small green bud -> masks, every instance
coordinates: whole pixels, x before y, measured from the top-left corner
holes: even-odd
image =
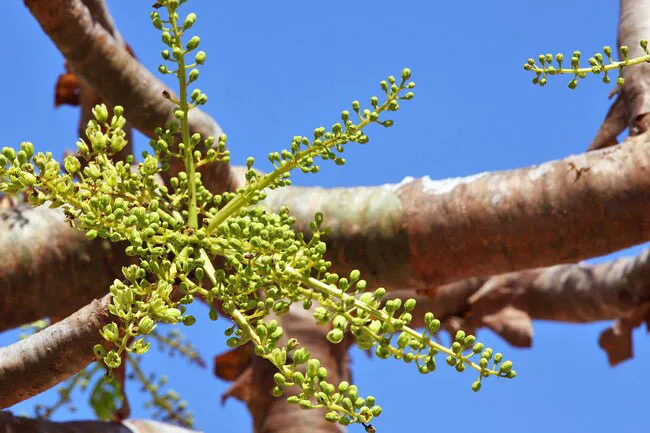
[[[196,22],[197,16],[195,13],[191,13],[186,16],[186,17],[183,24],[183,30],[187,30],[191,28],[194,24]]]
[[[93,352],[97,358],[101,359],[102,357],[103,359],[106,354],[104,347],[100,344],[96,344],[93,348]]]
[[[624,45],[620,47],[620,51],[621,55],[626,59],[629,53],[629,47],[628,47]]]
[[[197,69],[192,69],[189,74],[189,81],[192,82],[197,80],[199,76],[199,70]]]
[[[106,105],[102,104],[100,104],[91,109],[91,111],[93,115],[98,122],[102,124],[106,123],[108,119],[108,111]]]
[[[205,62],[207,56],[205,52],[204,51],[200,51],[196,53],[195,58],[195,62],[199,65],[203,65]]]
[[[344,334],[342,330],[338,328],[333,328],[327,335],[327,340],[332,343],[334,344],[338,344],[339,343],[343,340]]]
[[[138,332],[141,334],[148,334],[153,331],[153,330],[156,326],[153,320],[148,316],[143,316],[140,320],[138,324]]]
[[[410,298],[406,300],[404,304],[403,309],[407,312],[414,311],[412,310],[416,307],[416,303],[415,299]]]
[[[505,374],[507,374],[512,369],[512,365],[513,365],[511,361],[504,361],[500,366],[500,370],[499,368],[500,373]]]
[[[480,390],[481,386],[481,382],[478,380],[472,383],[472,389],[474,392],[478,392]]]
[[[330,411],[332,412],[328,412],[325,416],[325,419],[330,422],[335,422],[339,421],[339,415],[334,411]]]
[[[111,350],[105,355],[103,359],[106,365],[110,368],[118,368],[121,364],[121,359],[119,355],[113,350]]]
[[[286,383],[286,378],[280,373],[275,373],[274,376],[274,380],[278,387],[284,387]]]
[[[307,364],[307,376],[312,377],[316,376],[320,367],[320,361],[316,359],[310,359]]]
[[[300,364],[304,363],[308,360],[310,355],[308,351],[304,348],[300,348],[294,352],[293,359],[295,364]]]
[[[188,42],[186,46],[188,51],[194,50],[195,49],[199,46],[200,42],[200,38],[197,36],[193,36]]]

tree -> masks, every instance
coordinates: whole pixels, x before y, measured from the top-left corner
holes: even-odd
[[[359,253],[347,259],[377,271],[377,281],[388,286],[397,285],[406,288],[405,280],[414,288],[426,289],[467,277],[569,262],[609,252],[644,241],[644,236],[648,226],[643,207],[645,185],[642,135],[639,139],[623,145],[611,152],[603,151],[529,171],[518,171],[505,175],[486,175],[473,182],[467,182],[448,192],[450,184],[428,184],[428,188],[442,193],[427,201],[432,206],[430,215],[443,236],[432,238],[412,235],[419,230],[413,219],[406,219],[411,236],[403,231],[385,240],[384,250],[394,251],[396,259],[390,257],[383,263],[373,263],[373,257]],[[531,309],[541,301],[532,302],[528,296],[552,293],[569,294],[571,300],[582,299],[568,289],[555,292],[544,291],[544,284],[532,285],[532,273],[483,281],[472,281],[453,286],[445,286],[435,291],[433,308],[440,308],[447,292],[457,297],[453,305],[461,304],[451,315],[469,317],[470,310],[476,326],[490,325],[515,344],[527,344],[530,340],[529,324],[520,312],[514,321],[512,315],[496,314],[509,304],[528,313],[532,318],[585,321],[620,318],[625,316],[645,299],[643,285],[635,285],[602,267],[602,277],[583,286],[590,289],[589,299],[595,299],[595,307],[583,314],[572,306],[584,306],[580,303],[566,303],[563,298],[547,297],[550,307],[541,311]],[[500,223],[485,212],[485,204],[497,199],[491,189],[496,180],[509,183],[507,190],[513,195],[520,191],[526,194],[524,209],[511,215],[510,225]],[[489,240],[500,239],[504,250],[511,253],[507,258],[491,253],[489,262],[478,259],[485,256],[486,248],[479,236],[473,236],[481,225],[491,229]],[[334,233],[333,243],[345,246],[341,251],[356,251],[349,246],[369,241],[360,234],[356,240],[343,224],[341,234]],[[409,210],[409,203],[420,204],[423,196],[415,184],[402,188],[400,196],[405,208]],[[552,198],[550,212],[542,213],[535,210],[536,198],[550,193]],[[598,287],[610,288],[611,293],[628,295],[612,297],[601,303],[591,294]],[[373,200],[394,203],[394,195],[376,190],[367,193]],[[407,250],[410,241],[417,252],[411,261],[397,261]],[[460,208],[456,204],[462,204],[473,213],[469,213],[471,224],[459,219]],[[20,298],[20,309],[13,306],[7,311],[29,313],[25,298]],[[642,256],[629,269],[641,269],[645,261]],[[594,197],[601,198],[602,210],[594,211]],[[336,210],[335,198],[325,198],[324,202]],[[521,183],[521,179],[537,178],[538,184]],[[295,189],[291,193],[303,198],[306,192]],[[49,231],[44,243],[52,240],[54,231]],[[38,268],[45,276],[47,267],[40,263]],[[61,281],[61,285],[74,290],[74,285]],[[15,319],[18,323],[33,319],[23,317]],[[609,282],[610,286],[598,286],[596,282]],[[626,282],[616,292],[614,284]],[[334,217],[332,210],[324,210],[330,218]],[[605,177],[596,175],[604,171],[611,173]],[[611,305],[619,308],[603,309],[602,305]],[[42,310],[35,313],[33,318],[42,317]],[[473,296],[467,296],[479,287],[483,287]],[[278,202],[289,202],[291,207],[291,200],[278,198]],[[52,306],[51,298],[40,298]],[[304,215],[311,218],[312,208]],[[76,307],[80,307],[91,298],[87,298]],[[516,206],[523,198],[515,197]],[[540,185],[538,195],[533,187]],[[76,293],[70,296],[80,302]],[[447,213],[435,211],[442,207]],[[71,311],[61,311],[62,317]],[[638,115],[628,116],[636,121]],[[507,209],[507,195],[503,207]],[[627,95],[628,100],[639,100]],[[338,191],[332,195],[341,198]],[[513,313],[513,307],[504,312]]]

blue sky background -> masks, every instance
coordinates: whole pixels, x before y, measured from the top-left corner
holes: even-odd
[[[302,185],[345,186],[397,183],[406,176],[441,178],[528,166],[582,152],[590,142],[609,106],[607,95],[612,88],[591,77],[572,92],[566,86],[568,79],[556,77],[543,89],[532,85],[521,64],[541,52],[581,50],[585,56],[616,42],[617,2],[602,1],[490,2],[476,0],[403,2],[373,1],[191,1],[186,11],[195,10],[200,17],[195,28],[209,57],[198,85],[211,97],[206,109],[227,131],[234,163],[242,164],[249,154],[263,159],[269,151],[284,148],[295,134],[308,135],[316,126],[332,124],[353,99],[366,100],[380,91],[377,82],[409,65],[417,82],[416,99],[402,104],[392,129],[373,128],[369,146],[348,146],[346,167],[327,164],[318,176],[296,176],[294,182]],[[635,333],[635,359],[611,369],[597,344],[598,334],[610,324],[568,325],[537,322],[532,350],[515,350],[489,332],[481,330],[479,337],[514,361],[519,376],[513,382],[488,381],[478,395],[470,390],[473,374],[459,374],[443,365],[433,374],[422,378],[413,367],[393,361],[379,361],[353,349],[353,375],[363,394],[373,393],[385,411],[375,424],[379,432],[424,432],[479,427],[482,432],[647,432],[641,415],[646,408],[647,366],[650,356],[648,338],[643,330]],[[78,111],[72,108],[53,109],[53,90],[57,75],[63,71],[63,59],[20,1],[3,3],[5,40],[0,78],[4,84],[0,109],[0,146],[16,146],[23,140],[33,141],[37,148],[60,154],[76,142]],[[147,367],[170,376],[170,383],[196,412],[197,427],[207,432],[252,432],[250,420],[244,404],[231,400],[222,408],[218,399],[228,385],[212,376],[211,367],[203,371],[181,360],[151,352],[146,358]],[[107,0],[117,24],[141,61],[153,71],[159,63],[160,38],[148,19],[150,1]],[[210,323],[204,310],[197,325],[184,330],[209,361],[226,348],[222,332],[227,322]],[[16,413],[30,412],[36,402],[54,402],[54,389],[13,408]],[[84,419],[93,416],[84,401],[78,401],[79,413],[60,412],[56,419]],[[142,397],[133,386],[130,393],[135,417],[150,417],[140,404]],[[16,340],[18,331],[0,334],[2,346]],[[148,142],[138,135],[136,147],[142,150]],[[637,254],[639,247],[616,255]],[[363,432],[361,427],[351,427],[350,432]]]

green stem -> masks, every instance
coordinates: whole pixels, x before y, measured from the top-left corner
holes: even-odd
[[[291,267],[287,267],[286,271],[296,279],[300,281],[307,286],[322,293],[335,297],[343,301],[349,298],[353,299],[353,306],[368,313],[386,323],[392,323],[394,319],[382,311],[369,306],[352,296],[347,294],[341,290],[324,283],[314,278],[305,276]],[[462,353],[455,353],[448,348],[428,339],[424,339],[422,334],[407,326],[402,326],[401,331],[420,341],[426,341],[430,347],[455,358],[480,372],[488,371],[491,375],[496,375],[497,372],[483,368],[463,356]]]
[[[321,152],[323,148],[329,148],[336,145],[338,137],[333,137],[320,145],[310,147],[298,153],[291,162],[288,161],[272,172],[262,177],[255,183],[244,193],[239,195],[220,210],[210,221],[207,229],[208,233],[212,232],[222,223],[250,202],[250,199],[254,192],[263,190],[273,183],[282,176],[296,167],[298,162],[307,157],[316,155]],[[398,91],[388,96],[387,100],[374,111],[380,113],[388,109],[391,102],[399,98],[399,93],[404,87],[400,87]],[[369,118],[366,118],[356,125],[356,130],[360,131],[372,122]]]
[[[177,76],[179,83],[179,108],[184,113],[180,121],[182,141],[184,145],[183,155],[185,168],[187,176],[189,200],[190,200],[188,212],[188,225],[193,228],[198,229],[198,220],[196,190],[195,165],[193,154],[193,148],[190,141],[189,122],[189,113],[190,109],[187,99],[187,78],[185,61],[184,57],[186,53],[183,49],[181,38],[181,33],[178,28],[175,12],[168,7],[168,10],[175,40],[177,47],[182,50],[182,55],[177,59],[178,67]]]
[[[537,73],[548,73],[549,75],[562,74],[579,74],[594,73],[593,67],[575,68],[562,68],[549,70],[549,67],[540,67],[531,65],[530,71]],[[607,65],[601,66],[599,73],[604,72],[608,72],[613,70],[648,62],[650,61],[650,54],[636,58],[613,62]]]

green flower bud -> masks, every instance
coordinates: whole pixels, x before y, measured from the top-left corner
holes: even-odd
[[[104,347],[100,344],[96,344],[93,348],[93,352],[98,359],[103,359],[106,354]]]
[[[150,343],[145,343],[143,338],[141,338],[137,340],[132,344],[131,349],[132,350],[137,354],[145,354],[150,348]]]
[[[189,74],[189,81],[192,82],[198,79],[199,75],[199,70],[197,69],[192,69]]]
[[[96,120],[101,124],[103,124],[107,122],[108,118],[108,111],[106,105],[102,104],[100,104],[91,109],[91,111]]]
[[[274,376],[274,380],[278,387],[284,387],[286,383],[286,378],[280,373],[275,373]]]
[[[301,349],[296,350],[293,356],[294,363],[296,364],[300,364],[304,363],[308,360],[310,355],[308,351],[303,348],[299,348]]]
[[[191,13],[186,16],[186,17],[183,24],[183,30],[187,30],[191,28],[194,24],[196,22],[197,16],[195,13]]]
[[[141,334],[148,334],[154,330],[156,326],[154,321],[148,316],[143,316],[140,320],[138,324],[138,332]]]
[[[343,339],[344,337],[344,333],[338,328],[333,328],[327,335],[327,340],[332,343],[336,344],[340,343]]]
[[[30,142],[22,142],[20,145],[21,150],[26,153],[27,159],[30,159],[34,154],[34,145]]]
[[[9,161],[13,161],[16,157],[16,154],[14,149],[7,147],[3,147],[2,152],[2,153]]]
[[[29,187],[33,185],[37,182],[37,177],[32,174],[24,171],[19,173],[18,179],[21,184],[26,187]]]
[[[481,386],[481,382],[478,380],[472,383],[472,389],[474,392],[478,392],[480,390]]]
[[[118,368],[121,364],[121,359],[119,355],[113,350],[111,350],[105,355],[103,359],[106,365],[110,368]]]
[[[89,150],[89,148],[87,144],[82,140],[78,140],[80,141],[77,141],[76,146],[80,153],[84,154],[88,154]]]
[[[293,382],[300,386],[304,383],[304,375],[300,372],[295,372],[292,374],[292,378]]]
[[[501,374],[506,374],[511,370],[513,365],[511,361],[505,361],[500,365],[500,369],[499,370]]]
[[[195,62],[199,65],[203,65],[205,62],[207,56],[205,52],[204,51],[200,51],[196,53],[195,58]]]
[[[320,361],[316,359],[310,359],[307,364],[307,376],[312,377],[316,376],[318,374],[318,370],[320,367]]]
[[[326,412],[325,419],[330,422],[335,422],[339,421],[340,418],[336,411],[332,411],[327,413]]]
[[[119,330],[117,324],[113,322],[105,325],[100,331],[100,335],[106,340],[112,342],[116,342],[119,337]]]
[[[410,312],[411,311],[416,307],[416,300],[411,298],[406,301],[405,302],[403,307],[406,312]]]
[[[197,36],[193,36],[188,42],[186,46],[188,51],[194,50],[195,49],[199,46],[200,42],[200,38]]]
[[[68,173],[73,174],[79,171],[81,167],[81,165],[79,161],[76,157],[72,155],[68,155],[64,160],[64,166],[66,170]]]

